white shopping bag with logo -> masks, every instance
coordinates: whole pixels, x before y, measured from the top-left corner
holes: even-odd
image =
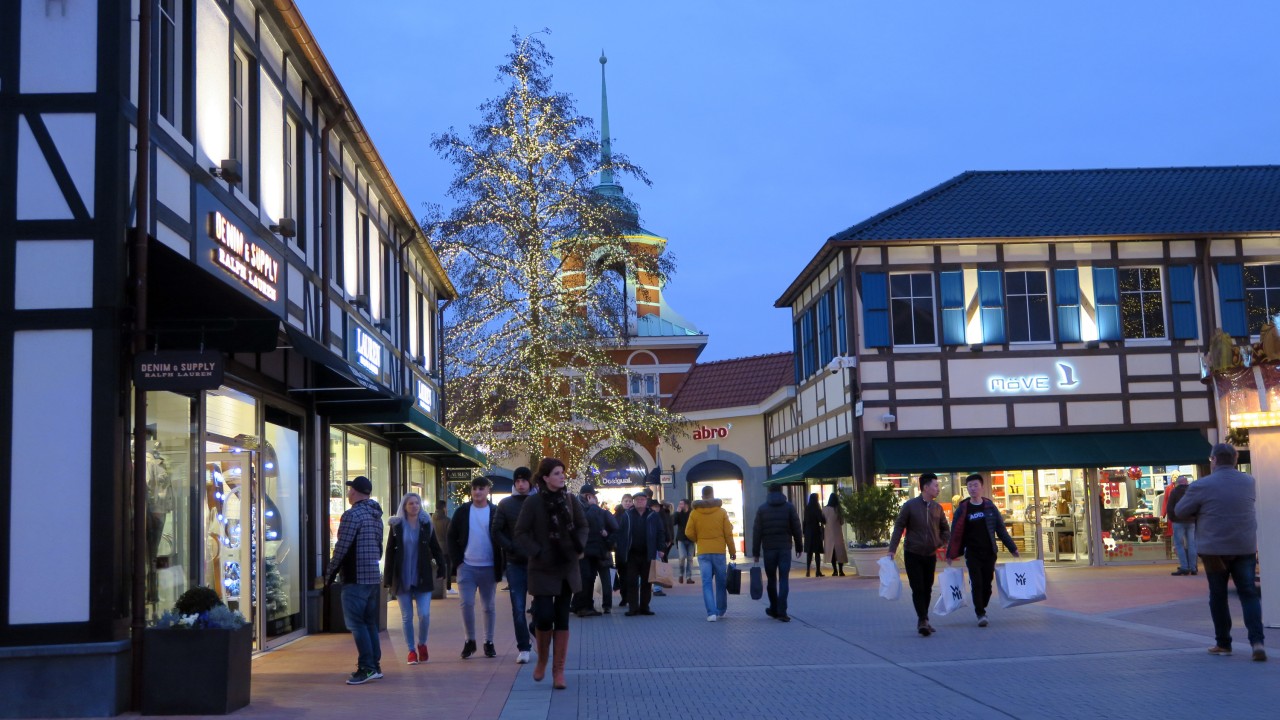
[[[892,558],[885,556],[878,559],[880,587],[879,596],[888,600],[896,600],[900,597],[902,584],[899,572]]]
[[[1043,561],[1038,559],[1019,562],[1006,563],[996,566],[995,573],[998,592],[1001,599],[1001,607],[1008,608],[1046,600],[1046,579]]]
[[[947,567],[939,574],[938,583],[940,590],[940,595],[933,607],[932,612],[939,616],[943,616],[968,605],[964,597],[964,570],[959,567]]]

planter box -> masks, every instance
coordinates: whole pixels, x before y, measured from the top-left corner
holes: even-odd
[[[230,713],[249,704],[250,699],[253,628],[247,624],[235,630],[213,629],[182,630],[176,629],[148,629],[143,632],[144,673],[141,704],[142,715],[213,715]]]
[[[879,547],[877,548],[849,548],[848,554],[856,570],[858,576],[865,577],[878,578],[879,574],[878,560],[888,552],[888,547]]]

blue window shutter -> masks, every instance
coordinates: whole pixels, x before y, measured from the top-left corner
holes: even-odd
[[[1118,275],[1115,268],[1102,268],[1094,267],[1093,272],[1095,301],[1099,339],[1105,341],[1119,340],[1123,339],[1119,303]]]
[[[794,381],[796,385],[800,385],[804,378],[802,367],[803,359],[803,349],[801,339],[801,324],[802,320],[798,318],[793,323],[793,338]]]
[[[1005,315],[1002,276],[1001,271],[978,271],[978,278],[980,311],[982,322],[984,343],[1001,345],[1005,343]]]
[[[815,312],[812,306],[801,316],[802,328],[802,342],[804,353],[804,372],[806,379],[818,370],[817,357]]]
[[[834,291],[834,298],[837,338],[837,352],[842,356],[848,354],[845,299],[844,284],[844,278],[839,278],[836,283]]]
[[[963,271],[958,271],[939,272],[939,290],[942,312],[943,345],[964,345],[966,341],[965,334],[965,304]]]
[[[861,295],[863,311],[863,327],[866,347],[891,347],[888,305],[887,273],[863,272],[861,276]]]
[[[1078,269],[1069,268],[1067,269],[1056,269],[1054,272],[1058,327],[1058,337],[1060,342],[1081,342],[1079,284]]]
[[[1194,285],[1195,273],[1194,265],[1178,265],[1168,267],[1168,284],[1170,301],[1173,339],[1195,339],[1198,335],[1198,327],[1195,309],[1195,289]]]
[[[818,360],[819,364],[824,367],[829,363],[834,356],[833,329],[831,322],[831,310],[829,304],[831,298],[825,294],[819,298],[816,307],[819,355]]]
[[[1243,273],[1243,265],[1238,263],[1221,263],[1217,267],[1222,330],[1232,337],[1245,337],[1249,335],[1247,327]]]

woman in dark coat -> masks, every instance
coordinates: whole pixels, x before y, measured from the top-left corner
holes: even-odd
[[[441,547],[438,541],[430,518],[423,509],[421,497],[415,493],[408,493],[403,497],[396,515],[390,519],[384,567],[384,584],[397,599],[401,610],[404,635],[408,649],[408,665],[428,661],[427,635],[430,617],[430,602],[435,578],[444,578],[445,564]],[[416,601],[418,622],[415,644],[413,607]]]
[[[528,559],[528,589],[533,598],[533,610],[538,655],[533,675],[535,681],[542,681],[545,675],[549,649],[554,641],[553,680],[555,689],[564,689],[566,685],[564,673],[569,641],[569,619],[572,595],[581,590],[582,582],[579,562],[587,539],[588,526],[580,500],[567,493],[563,462],[553,458],[545,458],[532,478],[540,491],[524,503],[515,527],[515,542]]]
[[[803,516],[804,548],[806,555],[806,577],[810,577],[810,567],[816,562],[816,577],[824,577],[821,568],[824,546],[824,527],[825,521],[818,494],[811,493],[806,504]]]

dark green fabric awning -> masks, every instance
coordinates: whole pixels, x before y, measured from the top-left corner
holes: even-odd
[[[872,442],[874,465],[876,473],[977,471],[986,470],[1062,468],[1091,468],[1138,465],[1198,464],[1206,462],[1211,446],[1198,429],[1162,431],[981,436],[953,436],[918,438],[878,439]]]
[[[838,445],[802,455],[778,474],[766,481],[765,485],[777,485],[801,483],[809,479],[852,477],[852,468],[850,447],[846,442]]]

